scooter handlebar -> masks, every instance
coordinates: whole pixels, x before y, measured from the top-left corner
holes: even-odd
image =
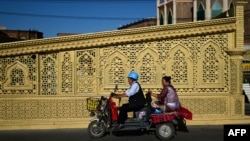
[[[107,98],[103,96],[101,96],[101,100],[106,100]]]

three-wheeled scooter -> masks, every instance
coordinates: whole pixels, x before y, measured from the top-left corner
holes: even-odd
[[[175,112],[167,113],[158,113],[152,112],[151,101],[152,101],[151,96],[148,92],[146,95],[146,106],[138,111],[134,111],[134,116],[128,118],[125,122],[125,127],[121,129],[116,129],[117,123],[118,113],[118,109],[115,103],[112,98],[116,93],[111,93],[109,97],[100,96],[102,98],[87,98],[87,108],[90,112],[90,115],[94,117],[91,121],[88,126],[88,134],[93,138],[99,138],[104,136],[105,134],[110,133],[111,135],[118,132],[129,131],[140,131],[146,133],[154,132],[157,138],[164,140],[172,139],[176,135],[177,131],[184,131],[182,130],[188,131],[187,127],[185,123],[186,119],[192,120],[192,113],[187,109],[183,107],[179,110]]]

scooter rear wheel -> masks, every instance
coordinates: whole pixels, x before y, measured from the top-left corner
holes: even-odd
[[[88,126],[88,132],[90,136],[90,137],[95,138],[99,138],[103,136],[104,136],[104,135],[106,132],[106,128],[104,123],[103,122],[99,122],[95,120],[96,121],[92,121]]]
[[[156,131],[155,129],[156,135],[157,137],[162,140],[168,140],[173,138],[175,134],[175,129],[172,123],[161,123],[163,124],[158,124],[156,127]]]

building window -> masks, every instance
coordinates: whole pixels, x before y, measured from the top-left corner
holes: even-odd
[[[235,9],[233,3],[231,3],[230,6],[230,8],[228,12],[229,16],[230,17],[234,17],[235,15]]]
[[[164,18],[162,13],[160,16],[160,25],[163,25],[164,23]]]
[[[199,4],[198,10],[197,13],[197,20],[205,20],[205,12],[204,8],[202,4]]]
[[[168,16],[168,24],[172,24],[172,13],[169,9]]]
[[[222,12],[222,7],[220,3],[219,4],[218,0],[216,0],[213,5],[212,8],[212,18],[213,18],[221,14]]]

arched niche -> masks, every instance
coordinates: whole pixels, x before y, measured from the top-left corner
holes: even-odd
[[[60,55],[60,68],[58,69],[62,70],[59,72],[60,80],[59,78],[60,84],[59,82],[60,88],[60,92],[61,94],[65,94],[69,95],[70,94],[74,94],[74,88],[73,84],[75,84],[73,80],[74,80],[73,74],[75,74],[74,71],[73,64],[74,64],[72,60],[73,60],[73,58],[70,51],[69,53],[68,51],[66,52],[61,52]]]
[[[54,55],[49,55],[41,57],[41,62],[42,66],[40,72],[40,88],[41,86],[40,93],[42,95],[57,95],[58,93],[58,72],[57,67],[58,69],[57,62],[57,61],[55,57],[52,56]]]
[[[122,87],[127,87],[127,75],[130,71],[129,69],[129,65],[127,59],[127,57],[122,53],[118,51],[114,51],[114,52],[110,54],[107,58],[106,64],[104,67],[104,72],[103,76],[106,76],[104,80],[103,81],[104,88],[115,88],[113,87],[117,84]]]
[[[158,56],[157,52],[149,47],[146,48],[142,50],[142,51],[138,53],[138,58],[135,66],[135,70],[140,74],[139,79],[140,84],[147,87],[151,87],[161,83],[161,79],[162,75],[161,71],[161,67],[158,61]]]
[[[77,67],[76,65],[77,71],[77,75],[84,76],[93,76],[95,73],[95,68],[94,57],[87,52],[85,52],[77,58]]]
[[[7,67],[6,72],[6,79],[3,83],[3,89],[6,90],[32,90],[32,81],[29,80],[28,75],[29,70],[27,66],[18,61],[17,61],[11,65]]]
[[[175,86],[177,88],[189,88],[193,87],[193,63],[191,57],[190,49],[180,44],[178,44],[174,46],[169,50],[169,58],[167,58],[166,68],[167,72],[166,74],[172,77],[172,82]]]
[[[76,90],[78,94],[92,94],[96,92],[96,69],[95,58],[87,52],[85,52],[83,53],[77,57],[76,74],[76,80],[75,80],[77,85],[76,86]]]
[[[224,59],[221,53],[219,45],[210,40],[203,45],[201,47],[200,51],[200,55],[198,56],[197,75],[197,87],[200,88],[223,88],[225,83],[223,82],[225,81],[224,78],[225,73],[224,72],[225,64]]]

